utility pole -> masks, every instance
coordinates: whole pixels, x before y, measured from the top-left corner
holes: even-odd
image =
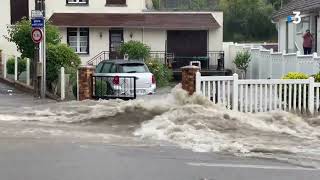
[[[45,27],[45,0],[35,0],[35,10],[41,11],[43,15],[44,21],[44,25],[42,29],[43,31],[43,39],[41,43],[35,45],[35,57],[33,63],[34,71],[33,75],[35,96],[38,97],[45,98],[46,90],[46,46]]]

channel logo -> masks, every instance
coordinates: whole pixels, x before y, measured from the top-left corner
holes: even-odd
[[[294,16],[289,16],[288,15],[287,20],[290,24],[291,22],[295,24],[299,24],[301,21],[301,12],[297,11],[295,11],[293,12]]]

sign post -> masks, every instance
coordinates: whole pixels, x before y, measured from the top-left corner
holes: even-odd
[[[37,75],[36,79],[38,80],[35,86],[35,90],[39,96],[37,89],[38,90],[40,88],[40,94],[41,98],[45,98],[46,96],[46,43],[45,22],[45,17],[43,16],[43,12],[38,10],[34,10],[31,12],[32,20],[31,19],[32,27],[32,32],[31,36],[33,41],[36,45],[38,47],[37,50],[39,52],[35,53],[38,55],[37,58],[38,60],[35,66],[36,66],[35,70],[38,71],[34,74],[38,74]],[[39,86],[40,83],[40,87]]]

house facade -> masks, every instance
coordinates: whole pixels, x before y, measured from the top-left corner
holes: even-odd
[[[1,11],[0,22],[0,49],[2,49],[6,54],[11,55],[15,55],[19,54],[16,47],[14,43],[11,43],[7,41],[7,40],[3,37],[7,35],[7,27],[10,26],[18,21],[23,17],[29,17],[29,1],[27,0],[1,0],[0,13]]]
[[[320,11],[320,0],[293,0],[273,15],[273,21],[276,23],[278,31],[278,37],[279,51],[286,51],[287,53],[291,53],[299,51],[303,53],[303,34],[307,31],[305,30],[310,30],[314,38],[313,47],[312,52],[320,52],[320,17],[319,19]],[[301,23],[297,24],[288,21],[288,16],[294,16],[293,13],[295,11],[301,11]]]
[[[123,58],[118,52],[119,46],[123,43],[132,40],[140,41],[150,46],[152,53],[159,53],[159,56],[169,53],[175,56],[186,57],[192,57],[207,56],[208,52],[213,51],[222,51],[223,31],[223,12],[170,12],[158,11],[151,9],[152,5],[150,0],[63,0],[55,1],[47,0],[45,3],[45,17],[60,29],[62,42],[67,44],[79,54],[83,65],[103,52],[105,58],[106,54],[111,59],[118,59]],[[30,16],[32,10],[36,5],[36,0],[6,0],[6,7],[0,6],[7,12],[14,1],[18,1],[22,4],[27,2],[24,8],[29,12],[26,16]],[[5,39],[1,38],[1,44],[0,48],[5,49],[9,46]],[[10,25],[10,21],[7,19],[1,22],[1,26]],[[1,35],[7,33],[1,28]]]

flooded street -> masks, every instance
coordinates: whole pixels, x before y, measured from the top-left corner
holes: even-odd
[[[235,155],[242,157],[257,157],[275,159],[307,167],[320,168],[320,131],[318,118],[304,119],[289,113],[281,112],[254,114],[245,114],[227,110],[221,106],[215,105],[200,96],[189,97],[177,87],[169,94],[165,94],[149,97],[142,97],[134,101],[124,101],[118,100],[51,103],[2,110],[0,114],[0,137],[25,137],[36,138],[47,137],[75,139],[79,141],[100,142],[122,145],[159,145],[163,144],[177,146],[197,152],[212,152]]]
[[[7,91],[2,91],[0,108],[0,172],[6,174],[6,177],[16,177],[10,168],[12,166],[20,168],[23,176],[35,170],[33,168],[60,171],[64,166],[56,166],[56,161],[71,165],[67,169],[84,172],[89,171],[92,175],[93,171],[107,166],[110,167],[117,167],[112,172],[118,172],[117,178],[110,178],[117,173],[110,173],[104,176],[93,176],[95,179],[127,179],[126,174],[121,174],[121,169],[134,175],[130,179],[154,178],[157,173],[159,175],[158,179],[201,179],[201,178],[215,179],[251,179],[252,177],[259,177],[259,179],[271,179],[269,177],[283,177],[281,179],[300,179],[308,176],[308,179],[317,179],[320,174],[320,126],[318,117],[307,119],[283,112],[247,114],[227,110],[224,107],[214,104],[200,96],[188,97],[187,94],[179,88],[174,88],[171,93],[162,92],[155,96],[145,96],[133,101],[110,100],[110,101],[54,102],[23,98],[27,100],[18,107],[14,99],[23,95],[13,92],[10,96]],[[134,168],[137,164],[154,173],[141,177],[141,172]],[[64,172],[63,179],[79,179],[79,177]],[[219,173],[222,169],[244,176],[240,178],[235,174],[224,175]],[[172,173],[168,176],[160,175],[159,169]],[[31,163],[31,168],[20,167],[20,164]],[[41,173],[35,179],[45,179],[45,174]],[[81,176],[84,180],[89,178],[84,174]],[[40,164],[45,160],[48,166]],[[10,102],[7,106],[3,100]],[[69,154],[67,158],[62,154]],[[261,176],[261,174],[268,174],[268,176]],[[112,162],[110,167],[107,162]]]

